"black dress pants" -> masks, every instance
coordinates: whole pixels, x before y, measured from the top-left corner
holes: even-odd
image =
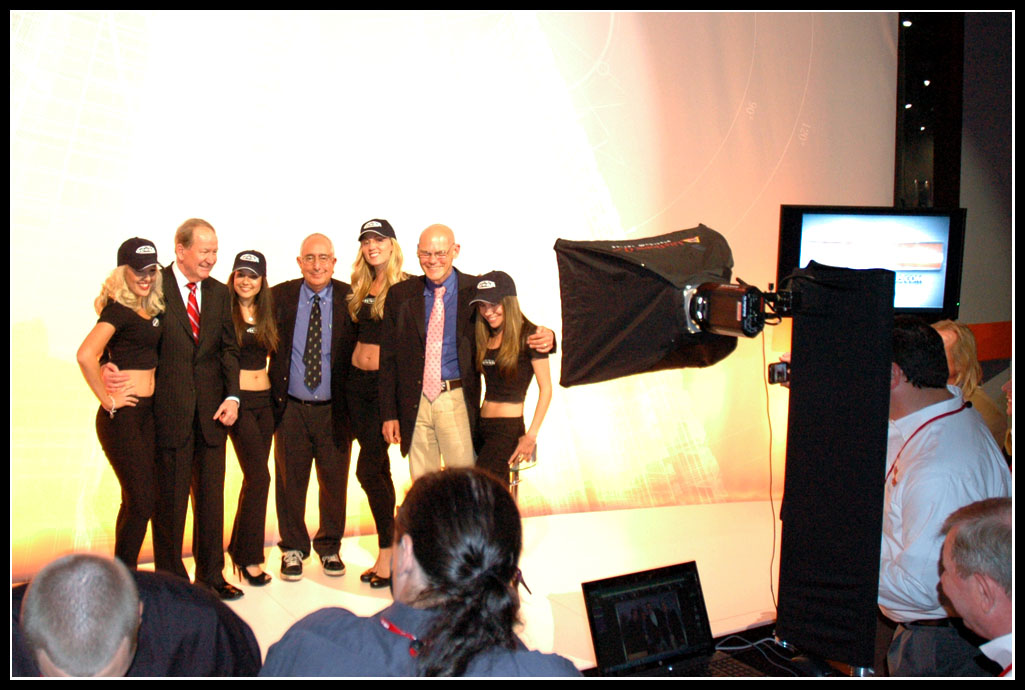
[[[305,521],[306,499],[312,467],[315,459],[319,491],[320,524],[312,543],[313,548],[321,557],[338,553],[345,525],[347,484],[350,458],[350,445],[338,448],[333,437],[332,412],[330,403],[305,404],[290,397],[275,435],[275,455],[276,505],[280,536],[279,546],[282,551],[299,550],[306,559],[311,551],[311,542]]]
[[[270,482],[268,463],[274,428],[273,409],[270,391],[243,391],[239,392],[241,401],[238,421],[228,430],[243,474],[243,480],[228,550],[234,564],[240,567],[264,563],[265,528],[266,513]]]
[[[350,370],[347,380],[347,402],[356,437],[360,447],[356,472],[356,476],[365,492],[377,528],[379,548],[383,549],[392,546],[396,495],[390,469],[388,446],[383,437],[378,398],[378,372],[361,370],[355,367]]]
[[[97,412],[96,425],[98,439],[118,479],[121,489],[121,503],[116,520],[115,535],[115,556],[131,569],[135,569],[148,525],[153,517],[156,503],[156,445],[152,397],[139,398],[135,407],[128,406],[117,409],[113,418],[101,406]]]
[[[155,565],[157,569],[188,579],[182,560],[184,532],[190,494],[193,507],[193,526],[192,549],[196,564],[195,581],[213,586],[223,584],[224,551],[223,536],[223,492],[225,465],[225,442],[212,446],[206,445],[198,417],[194,419],[192,436],[183,446],[175,448],[159,448],[157,456],[158,497],[153,526]]]
[[[525,425],[523,417],[498,417],[490,418],[480,417],[479,422],[479,436],[480,450],[477,457],[476,467],[490,474],[504,484],[509,485],[509,460],[516,449],[520,439],[525,433]]]

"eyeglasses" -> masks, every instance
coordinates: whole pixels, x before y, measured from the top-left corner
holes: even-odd
[[[418,249],[417,254],[418,258],[422,260],[435,259],[442,260],[448,257],[451,253],[451,249],[443,251],[430,252],[424,251]]]
[[[320,255],[305,255],[301,257],[302,264],[309,266],[318,264],[327,264],[334,260],[333,255],[322,254]]]

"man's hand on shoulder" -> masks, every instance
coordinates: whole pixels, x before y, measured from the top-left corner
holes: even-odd
[[[539,326],[534,334],[530,335],[527,339],[528,346],[536,350],[540,353],[548,353],[553,349],[555,341],[555,336],[553,331],[542,326]]]

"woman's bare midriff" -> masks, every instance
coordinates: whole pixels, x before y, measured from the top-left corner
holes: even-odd
[[[380,346],[376,344],[357,342],[351,361],[353,367],[366,371],[377,371],[379,368],[380,350]]]
[[[240,390],[257,391],[268,390],[270,387],[270,382],[268,374],[265,369],[257,370],[240,370]]]
[[[126,385],[128,392],[140,398],[153,396],[155,385],[155,369],[147,370],[123,370],[123,373],[128,375],[129,379]]]
[[[510,403],[489,401],[485,400],[481,409],[481,417],[488,418],[517,418],[523,416],[524,407],[523,403]]]

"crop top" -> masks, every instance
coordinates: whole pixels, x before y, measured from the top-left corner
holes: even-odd
[[[361,305],[357,313],[357,342],[378,345],[381,343],[381,331],[382,321],[374,319],[371,314],[371,309],[376,300],[376,297],[368,294],[363,300]]]
[[[112,300],[101,311],[98,322],[108,323],[115,328],[115,332],[108,342],[102,357],[101,364],[112,362],[121,370],[147,370],[156,368],[158,360],[158,349],[163,329],[163,313],[153,317],[143,318],[130,308]]]
[[[250,325],[243,333],[240,349],[239,364],[241,370],[262,370],[266,368],[268,351],[258,341],[256,337],[256,325]]]
[[[509,379],[504,377],[495,360],[499,348],[488,349],[482,362],[482,368],[486,386],[485,401],[508,403],[522,403],[534,374],[531,360],[547,358],[548,353],[540,353],[523,343],[515,374]]]

